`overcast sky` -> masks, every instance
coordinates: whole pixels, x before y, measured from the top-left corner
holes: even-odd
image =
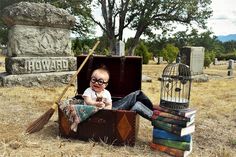
[[[236,34],[236,0],[212,0],[212,6],[211,4],[213,11],[213,15],[209,20],[208,25],[215,34],[216,35],[218,36],[219,35]]]

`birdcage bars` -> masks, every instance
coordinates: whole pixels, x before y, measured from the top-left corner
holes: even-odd
[[[160,102],[160,106],[169,108],[174,109],[183,109],[188,107],[189,105],[190,94],[191,84],[191,73],[189,68],[187,65],[180,63],[171,63],[173,64],[169,64],[164,68],[161,80],[161,91]]]

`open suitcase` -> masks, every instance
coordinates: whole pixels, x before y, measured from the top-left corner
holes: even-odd
[[[118,110],[101,110],[96,113],[92,116],[83,122],[78,125],[77,132],[70,130],[70,126],[68,121],[63,112],[59,108],[59,132],[62,137],[70,138],[74,138],[87,141],[91,139],[95,141],[102,141],[108,144],[119,145],[125,145],[134,146],[136,137],[138,132],[139,117],[136,113],[132,111]],[[110,79],[107,88],[110,92],[112,96],[112,100],[116,101],[134,91],[142,89],[141,88],[142,62],[142,58],[138,57],[98,56],[91,56],[85,65],[80,72],[77,77],[77,94],[75,97],[78,99],[82,99],[82,95],[84,91],[89,85],[90,78],[92,71],[98,67],[102,64],[109,68],[110,74]],[[87,57],[82,55],[77,57],[77,67],[79,67],[82,62]]]

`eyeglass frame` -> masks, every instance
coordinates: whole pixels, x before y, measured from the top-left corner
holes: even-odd
[[[109,83],[104,81],[104,80],[100,78],[101,79],[94,78],[96,77],[91,77],[90,82],[94,84],[97,83],[99,85],[101,85],[105,84],[105,85]]]

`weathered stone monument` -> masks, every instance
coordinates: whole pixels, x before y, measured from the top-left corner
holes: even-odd
[[[163,62],[163,57],[158,57],[158,61],[157,64],[162,64]]]
[[[218,61],[218,59],[216,58],[214,58],[213,65],[217,65]]]
[[[115,55],[122,56],[126,55],[125,54],[125,43],[123,41],[119,41],[117,42],[116,43],[116,48]]]
[[[30,86],[55,86],[64,84],[69,82],[71,76],[76,68],[76,60],[71,51],[70,29],[75,24],[75,17],[69,14],[66,10],[57,8],[49,4],[41,3],[36,3],[22,2],[10,6],[4,9],[2,16],[3,21],[5,22],[10,29],[8,36],[8,53],[5,61],[6,72],[0,74],[0,86],[11,86],[15,85]]]
[[[195,47],[185,46],[187,47],[183,47],[180,52],[181,60],[181,62],[189,66],[190,67],[191,75],[196,75],[203,74],[204,60],[204,47]]]
[[[233,76],[234,62],[234,60],[230,59],[228,62],[228,69],[227,67],[228,71],[228,76]]]
[[[159,57],[153,57],[153,60],[158,64],[162,64],[163,62],[163,57],[157,56]]]

